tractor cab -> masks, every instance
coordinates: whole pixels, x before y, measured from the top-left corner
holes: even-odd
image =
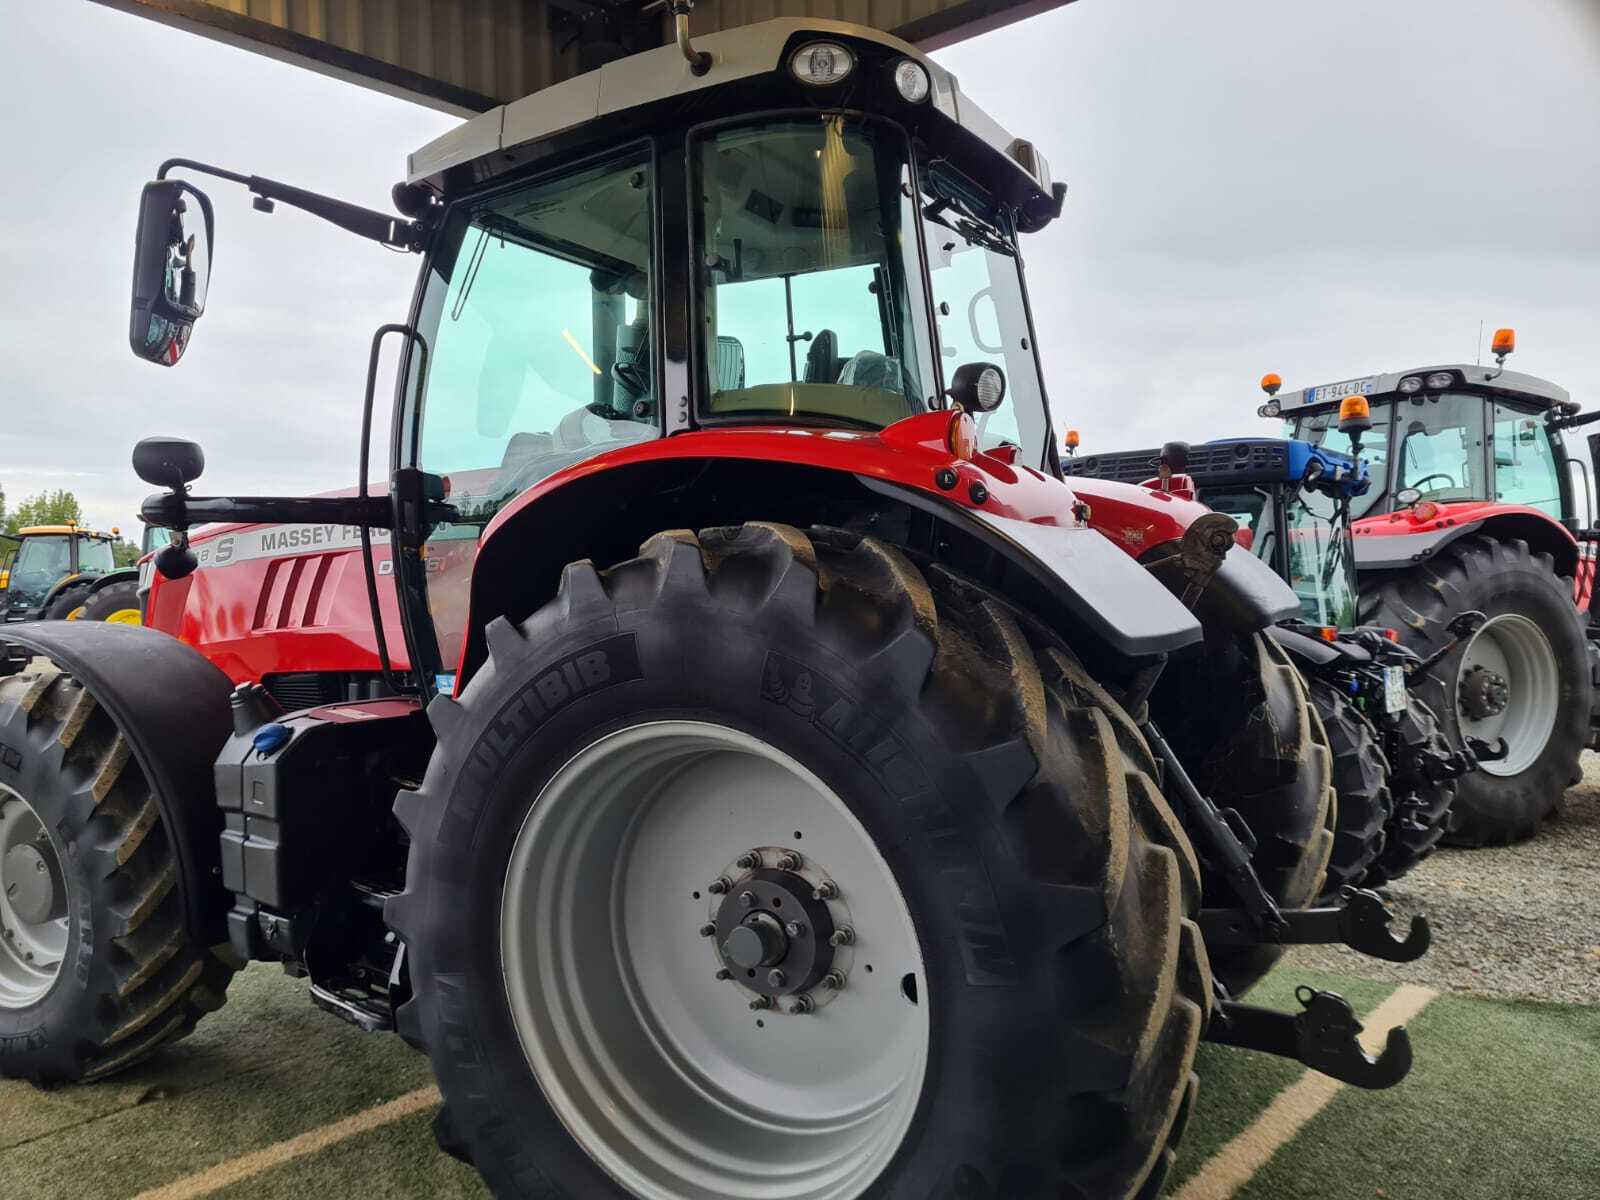
[[[1356,518],[1374,518],[1402,512],[1429,514],[1443,506],[1516,507],[1534,510],[1575,531],[1584,523],[1579,514],[1592,506],[1590,478],[1581,458],[1569,457],[1560,432],[1578,410],[1565,389],[1542,379],[1504,370],[1503,361],[1513,342],[1503,330],[1496,340],[1497,365],[1490,368],[1458,364],[1364,377],[1273,396],[1259,409],[1261,415],[1285,420],[1284,434],[1345,455],[1351,452],[1351,437],[1337,427],[1341,402],[1350,397],[1364,397],[1370,408],[1372,426],[1361,433],[1360,454],[1372,470],[1373,488],[1352,502]]]
[[[265,212],[278,202],[305,209],[371,239],[424,256],[408,322],[386,328],[405,345],[391,438],[393,482],[417,500],[395,515],[401,541],[415,549],[398,564],[410,643],[428,684],[460,657],[479,547],[492,523],[605,456],[611,466],[673,457],[657,440],[756,429],[832,438],[839,452],[907,419],[958,406],[973,419],[970,451],[1048,474],[1056,462],[1017,241],[1058,217],[1065,194],[1032,144],[1003,130],[964,95],[951,75],[907,43],[872,29],[826,21],[787,19],[722,31],[630,56],[474,118],[410,156],[408,178],[394,189],[401,220],[278,183],[177,159],[144,192],[130,339],[136,355],[170,366],[183,352],[206,300],[215,219],[210,199],[167,171],[210,173],[248,186]],[[240,520],[305,520],[303,506],[229,506]],[[343,527],[369,526],[379,514],[357,503],[327,518]],[[622,502],[620,491],[603,488],[575,519]],[[181,546],[157,563],[181,569]]]
[[[0,553],[0,619],[14,622],[35,619],[45,615],[51,601],[72,581],[82,576],[98,576],[115,569],[113,549],[117,534],[94,532],[73,525],[28,527],[6,537]]]

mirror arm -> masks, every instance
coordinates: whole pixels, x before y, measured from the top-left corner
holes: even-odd
[[[383,529],[392,529],[392,506],[388,496],[352,497],[194,497],[172,492],[151,495],[141,504],[141,518],[148,525],[182,531],[196,525],[219,523],[262,524],[326,524]]]
[[[243,175],[194,160],[175,158],[162,163],[157,173],[157,179],[165,179],[170,169],[183,168],[204,173],[243,185],[258,197],[257,206],[269,212],[271,202],[281,202],[308,212],[359,236],[395,248],[416,252],[424,249],[428,227],[422,222],[388,216],[382,213],[263,177]]]

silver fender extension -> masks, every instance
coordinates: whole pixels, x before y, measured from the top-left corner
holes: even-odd
[[[913,489],[858,475],[857,479],[867,488],[925,512],[973,537],[1049,593],[1095,639],[1124,658],[1137,659],[1162,655],[1202,641],[1201,623],[1180,601],[1146,570],[1097,531],[1035,524],[967,508]]]

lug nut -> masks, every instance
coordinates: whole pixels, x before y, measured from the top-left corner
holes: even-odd
[[[758,996],[749,1001],[748,1008],[752,1011],[762,1011],[771,1008],[773,1002],[769,997],[763,996]]]
[[[815,1003],[810,995],[802,993],[792,998],[788,1003],[787,1010],[791,1015],[802,1015],[814,1011]]]
[[[777,860],[778,869],[791,872],[800,870],[804,862],[798,853],[791,851],[786,851]]]
[[[719,968],[715,974],[715,978],[719,981],[726,981],[732,978],[732,972],[726,968]]]
[[[853,944],[855,940],[855,935],[853,929],[847,926],[841,926],[833,932],[829,939],[829,943],[834,947],[841,947]]]
[[[718,895],[725,894],[731,890],[732,885],[732,881],[725,876],[720,876],[709,885],[707,889],[710,893]]]
[[[797,921],[791,921],[785,924],[785,931],[788,936],[792,938],[798,938],[803,937],[807,934],[807,929],[805,925]]]
[[[784,986],[786,979],[786,975],[781,969],[773,968],[768,974],[767,979],[770,986],[776,988]]]
[[[754,893],[750,891],[743,891],[738,898],[741,906],[747,908],[753,907],[756,902],[756,897]]]
[[[845,983],[845,975],[836,969],[827,971],[821,982],[823,987],[829,990],[839,990],[843,988]]]
[[[831,880],[823,880],[813,889],[813,898],[817,900],[832,900],[837,899],[840,893],[836,884]]]
[[[759,851],[751,850],[740,856],[736,861],[736,866],[743,870],[759,869],[762,865],[762,857]]]
[[[699,935],[703,937],[712,937],[716,932],[716,924],[708,923],[701,926],[699,930]]]

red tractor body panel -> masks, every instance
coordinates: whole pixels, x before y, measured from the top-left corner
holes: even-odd
[[[1154,547],[1182,538],[1192,522],[1211,510],[1186,495],[1159,491],[1152,487],[1095,478],[1074,476],[1071,485],[1073,492],[1091,508],[1089,524],[1134,558],[1139,559]]]
[[[174,582],[155,575],[149,602],[149,624],[199,649],[236,683],[289,672],[374,672],[380,669],[357,530],[334,526],[229,526],[209,528],[191,539],[201,567],[186,579]],[[651,461],[733,459],[793,464],[868,477],[923,491],[949,501],[1035,524],[1081,528],[1073,512],[1074,490],[1039,471],[1007,462],[1008,454],[974,453],[970,461],[956,458],[947,442],[953,414],[939,411],[914,416],[880,431],[760,426],[695,431],[610,451],[553,474],[506,504],[478,537],[436,537],[428,547],[429,592],[436,625],[462,634],[442,640],[447,664],[464,654],[465,632],[495,615],[474,613],[471,586],[477,554],[562,488],[597,474]],[[374,551],[387,642],[396,667],[408,667],[386,535],[375,533]],[[1183,526],[1163,512],[1164,524],[1146,520],[1152,539],[1181,536]],[[953,471],[956,485],[941,489],[937,475]],[[977,483],[989,493],[981,506],[972,497]],[[1146,507],[1161,512],[1164,499],[1152,496]],[[469,476],[446,480],[463,492]]]

